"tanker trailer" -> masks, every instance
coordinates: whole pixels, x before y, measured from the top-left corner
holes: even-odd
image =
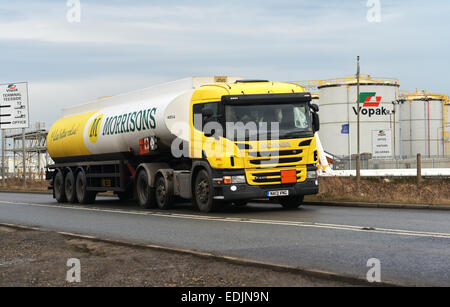
[[[168,83],[62,110],[64,116],[52,125],[47,138],[48,151],[55,164],[48,166],[47,177],[55,199],[59,202],[80,203],[84,204],[93,203],[98,192],[112,191],[122,200],[135,199],[142,208],[170,209],[177,200],[190,199],[195,207],[204,212],[212,212],[220,202],[244,205],[250,200],[263,198],[276,199],[284,208],[297,208],[303,201],[304,195],[318,193],[317,164],[319,160],[315,134],[319,130],[318,106],[311,103],[311,95],[298,85],[260,80],[243,80],[231,77],[195,77]]]

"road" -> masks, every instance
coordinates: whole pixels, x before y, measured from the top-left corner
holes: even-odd
[[[194,211],[189,204],[181,204],[171,211],[144,210],[132,203],[123,203],[112,197],[98,197],[95,205],[89,206],[58,204],[47,194],[0,193],[0,222],[41,227],[49,229],[142,243],[150,243],[173,247],[203,251],[261,261],[365,278],[368,269],[367,261],[372,258],[380,259],[382,281],[405,285],[434,286],[450,286],[450,211],[429,210],[362,208],[305,205],[301,209],[286,211],[274,204],[253,203],[243,208],[228,207],[216,213],[206,214]]]

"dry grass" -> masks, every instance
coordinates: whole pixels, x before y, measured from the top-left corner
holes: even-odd
[[[48,188],[48,182],[45,180],[37,180],[27,179],[26,183],[27,187],[26,189],[24,188],[23,181],[22,179],[14,178],[10,178],[6,180],[6,186],[2,186],[1,180],[0,183],[0,190],[4,190],[3,191],[7,190],[28,191],[36,191],[45,192],[49,191]]]
[[[308,197],[307,200],[314,201],[314,200],[327,201],[355,201],[379,203],[397,203],[420,204],[446,205],[450,205],[450,179],[426,179],[418,186],[415,182],[415,178],[399,179],[382,179],[378,178],[361,180],[359,193],[357,190],[355,178],[347,178],[337,177],[335,178],[321,178],[320,183],[320,191],[318,195]]]
[[[305,200],[312,201],[351,201],[381,203],[396,203],[446,205],[450,205],[450,179],[425,179],[419,187],[415,182],[415,178],[397,179],[382,179],[378,178],[370,179],[362,179],[359,192],[357,192],[355,178],[348,178],[336,177],[334,178],[326,177],[320,179],[320,191],[318,195],[311,196],[307,196]],[[32,191],[49,192],[48,188],[48,182],[44,180],[27,180],[27,187],[26,191]],[[23,182],[18,179],[8,179],[6,187],[2,187],[0,182],[0,190],[24,191]]]

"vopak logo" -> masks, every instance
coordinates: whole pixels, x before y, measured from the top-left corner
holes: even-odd
[[[359,103],[363,105],[360,108],[360,113],[363,115],[367,115],[370,117],[374,115],[390,115],[392,112],[384,107],[379,108],[382,98],[381,96],[376,96],[376,92],[362,92],[361,94],[360,92]],[[358,111],[356,107],[352,107],[355,114],[356,116],[358,113]]]
[[[102,113],[101,115],[97,116],[91,123],[90,127],[89,128],[89,139],[92,143],[96,143],[97,141],[100,128],[103,115]]]
[[[18,91],[17,86],[16,84],[8,84],[6,91],[9,92],[16,92]]]
[[[376,93],[374,92],[362,92],[364,93],[360,93],[360,97],[359,102],[362,103],[363,103],[363,107],[378,107],[381,101],[382,97],[380,96],[376,96]]]

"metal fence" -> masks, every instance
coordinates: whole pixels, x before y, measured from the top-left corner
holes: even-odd
[[[369,157],[370,156],[361,155],[360,164],[361,169],[415,169],[417,164],[417,157],[398,157],[387,159],[377,159]],[[332,170],[356,170],[356,156],[347,157],[332,156],[331,161]],[[423,168],[450,168],[450,157],[444,157],[422,156],[421,163]]]

